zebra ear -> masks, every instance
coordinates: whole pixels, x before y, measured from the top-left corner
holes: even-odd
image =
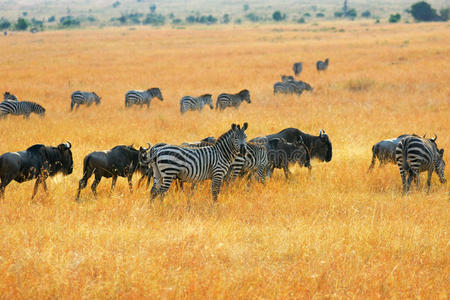
[[[231,128],[234,132],[236,129],[236,125],[234,122],[231,127]]]
[[[243,125],[242,130],[244,131],[248,128],[248,124],[246,121]]]

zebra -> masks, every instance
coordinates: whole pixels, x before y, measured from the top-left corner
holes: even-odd
[[[210,94],[205,94],[203,95],[198,97],[186,96],[182,97],[180,101],[180,110],[181,114],[183,114],[189,110],[196,110],[201,111],[205,105],[209,105],[210,109],[213,109],[213,104],[212,95]]]
[[[293,69],[295,76],[297,76],[302,72],[303,66],[302,62],[298,62],[293,64]]]
[[[72,93],[71,98],[71,112],[76,104],[76,110],[78,109],[80,105],[87,104],[88,108],[94,101],[96,105],[100,105],[101,99],[95,92],[88,92],[76,91]]]
[[[307,83],[302,81],[298,81],[288,78],[281,78],[284,79],[282,82],[276,82],[273,87],[274,89],[274,94],[282,93],[283,94],[296,94],[300,95],[302,94],[304,90],[311,91],[314,89]]]
[[[17,97],[15,95],[10,93],[11,92],[6,91],[4,94],[4,99],[2,100],[7,101],[18,101]]]
[[[7,114],[16,115],[24,115],[24,118],[28,118],[31,113],[35,113],[42,117],[45,115],[45,109],[40,105],[36,103],[27,101],[3,101],[0,105],[0,118],[6,118]]]
[[[248,123],[244,123],[242,127],[233,123],[230,130],[219,137],[213,146],[209,146],[197,148],[187,148],[171,145],[167,145],[160,148],[151,160],[154,176],[154,181],[150,196],[152,200],[158,195],[162,197],[169,188],[173,180],[177,178],[182,181],[191,182],[200,182],[208,179],[212,179],[212,199],[216,203],[224,177],[233,161],[239,154],[244,155],[246,148],[246,136],[245,131],[248,127]]]
[[[249,90],[245,89],[236,94],[231,94],[223,93],[218,96],[216,104],[216,109],[223,110],[228,107],[234,107],[236,110],[244,100],[248,102],[250,104],[251,102]]]
[[[295,80],[293,76],[289,75],[281,75],[281,78],[282,82],[288,81],[292,81]]]
[[[129,107],[135,104],[140,105],[141,109],[144,104],[148,105],[147,106],[147,110],[150,107],[150,103],[152,99],[156,97],[162,101],[163,101],[163,97],[161,92],[159,88],[151,88],[145,91],[131,90],[126,93],[125,98],[125,107]]]
[[[441,184],[446,182],[444,171],[445,171],[445,163],[443,159],[444,149],[438,149],[436,142],[437,137],[435,134],[435,137],[431,139],[422,138],[417,136],[408,136],[403,138],[397,145],[395,152],[395,158],[401,174],[404,195],[410,190],[411,181],[415,178],[418,185],[419,181],[418,181],[420,172],[428,171],[427,192],[429,192],[431,183],[431,177],[434,170],[439,177]],[[407,173],[409,175],[407,180],[406,177]]]
[[[325,71],[328,67],[329,62],[329,58],[326,58],[325,61],[317,61],[316,65],[317,71]]]
[[[261,143],[248,142],[246,146],[246,156],[238,155],[230,167],[231,179],[235,180],[238,175],[245,176],[247,173],[248,175],[247,179],[251,179],[251,176],[256,172],[258,177],[257,177],[260,182],[264,183],[266,177],[268,172],[269,163],[267,149],[265,145]]]

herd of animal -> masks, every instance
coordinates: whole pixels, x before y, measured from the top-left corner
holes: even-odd
[[[17,97],[9,92],[5,92],[3,102],[0,103],[0,118],[5,118],[9,115],[22,115],[27,119],[32,112],[43,117],[46,110],[40,104],[29,101],[19,101]],[[130,90],[125,95],[125,107],[128,108],[134,105],[137,105],[142,108],[145,104],[149,110],[152,99],[157,98],[163,102],[163,97],[160,88],[154,87],[143,91],[137,90]],[[282,82],[276,82],[273,86],[274,94],[295,94],[300,95],[305,91],[313,91],[312,85],[300,80],[295,80],[294,76],[281,75]],[[239,108],[242,102],[251,103],[250,93],[246,88],[235,94],[227,93],[222,93],[217,97],[216,106],[216,110],[223,110],[229,107]],[[213,110],[213,102],[211,94],[205,94],[197,97],[193,96],[185,96],[180,99],[180,111],[182,115],[188,111],[201,111],[206,104]],[[101,102],[101,98],[96,92],[78,91],[74,91],[70,98],[70,111],[77,110],[80,105],[90,106],[94,103],[98,106]],[[328,68],[329,60],[328,58],[323,61],[317,61],[316,66],[318,71],[324,71]],[[303,62],[297,62],[293,64],[293,69],[295,76],[299,76],[303,69]]]
[[[199,182],[210,179],[212,183],[212,197],[215,202],[224,183],[234,181],[238,176],[250,179],[255,178],[262,183],[273,174],[274,169],[283,169],[286,178],[290,177],[289,164],[296,164],[311,169],[310,159],[315,158],[328,163],[332,158],[332,145],[328,135],[321,129],[318,136],[305,133],[295,128],[287,128],[277,133],[254,138],[247,142],[246,132],[248,123],[241,125],[232,124],[230,129],[217,138],[209,137],[198,142],[175,145],[160,143],[143,148],[136,149],[132,146],[120,145],[108,150],[92,152],[85,156],[83,164],[83,176],[79,182],[76,200],[80,198],[81,191],[85,188],[92,174],[95,178],[91,187],[93,194],[97,195],[96,189],[102,177],[112,178],[111,192],[113,191],[118,177],[127,177],[130,191],[133,189],[132,178],[137,171],[142,174],[138,186],[147,178],[147,188],[153,177],[153,185],[150,194],[151,199],[162,197],[176,179],[182,188],[184,182],[193,183],[193,188]],[[405,134],[392,139],[384,140],[374,145],[372,149],[373,155],[369,170],[373,169],[377,158],[382,166],[387,163],[396,163],[400,170],[404,193],[409,191],[412,180],[419,184],[419,172],[428,171],[427,187],[429,192],[432,173],[436,172],[442,183],[446,182],[444,174],[445,164],[443,157],[444,149],[439,149],[436,143],[437,135],[433,138],[420,137],[414,134]],[[5,188],[13,179],[19,183],[36,179],[32,199],[36,194],[40,184],[47,192],[46,179],[59,173],[69,176],[73,171],[73,161],[70,141],[54,147],[40,144],[34,145],[23,151],[6,153],[0,156],[0,198],[4,198]],[[9,114],[29,116],[33,112],[43,116],[45,109],[38,104],[27,101],[20,101],[12,93],[4,92],[4,101],[0,103],[0,118]],[[163,101],[163,97],[159,88],[152,88],[145,91],[130,90],[125,94],[125,107],[136,105],[149,107],[151,100],[155,97]],[[287,93],[300,95],[303,91],[313,91],[308,83],[298,80],[291,76],[282,75],[282,81],[274,84],[274,93]],[[251,103],[250,92],[246,89],[234,94],[221,93],[217,98],[216,109],[223,110],[230,107],[238,108],[243,101]],[[206,104],[213,110],[212,94],[205,94],[199,97],[185,96],[180,99],[180,110],[181,114],[194,110],[202,110]],[[100,104],[101,98],[94,92],[75,91],[71,96],[71,111],[82,105]],[[328,57],[325,61],[318,61],[316,67],[318,71],[326,71],[329,61]],[[302,71],[303,63],[293,63],[294,76],[298,76]]]

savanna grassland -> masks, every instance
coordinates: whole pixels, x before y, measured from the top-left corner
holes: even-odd
[[[445,161],[449,162],[450,140],[450,27],[447,23],[428,24],[379,25],[359,22],[295,26],[192,27],[188,29],[110,28],[36,33],[14,33],[0,39],[0,92],[10,91],[21,99],[39,102],[48,110],[44,119],[33,115],[28,121],[14,116],[0,122],[0,153],[23,150],[35,143],[55,145],[68,139],[73,144],[74,173],[66,177],[60,175],[48,180],[49,195],[40,190],[35,200],[29,200],[34,182],[20,184],[13,182],[6,188],[6,199],[0,202],[0,299],[21,298],[210,298],[406,298],[447,299],[449,292],[449,191],[434,174],[430,194],[425,193],[425,174],[420,187],[403,198],[398,168],[393,164],[367,173],[373,143],[404,133],[437,134],[437,144],[445,149]],[[98,188],[99,197],[95,200],[89,187],[82,191],[80,203],[73,201],[82,171],[82,158],[91,151],[110,148],[118,144],[146,145],[158,142],[179,143],[219,135],[229,129],[231,122],[249,122],[248,138],[276,132],[289,126],[317,135],[324,128],[333,142],[333,160],[329,163],[314,162],[311,177],[305,168],[292,167],[293,175],[287,182],[280,170],[265,184],[240,182],[222,191],[217,204],[212,204],[209,182],[202,184],[194,194],[172,188],[162,202],[149,203],[149,191],[142,187],[130,195],[125,178],[119,178],[115,192],[109,195],[111,180],[103,179]],[[202,113],[179,114],[179,99],[184,95],[234,93],[245,88],[250,90],[252,103],[219,113],[205,108]],[[296,96],[274,96],[272,86],[282,74],[292,74],[291,67],[296,60],[305,62],[301,79],[315,87],[314,92]],[[131,89],[145,89],[160,86],[165,101],[153,100],[150,109],[124,108],[124,93]],[[70,114],[70,94],[76,90],[96,91],[102,98],[101,106],[83,107]],[[319,74],[315,69],[315,61],[330,57],[329,70]]]

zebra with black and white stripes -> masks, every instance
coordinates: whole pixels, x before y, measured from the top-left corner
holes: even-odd
[[[297,76],[302,72],[303,66],[302,62],[298,62],[293,64],[293,69],[295,76]]]
[[[133,90],[128,91],[125,96],[125,107],[129,107],[133,105],[139,105],[142,109],[142,107],[145,103],[147,106],[147,110],[150,106],[151,100],[156,97],[157,98],[161,101],[163,101],[163,97],[161,92],[159,88],[151,88],[145,91]]]
[[[216,104],[216,109],[223,110],[228,107],[233,107],[236,109],[240,106],[243,101],[247,101],[250,105],[251,102],[249,90],[245,89],[236,94],[233,94],[223,93],[218,96]]]
[[[31,113],[35,113],[42,117],[45,115],[45,109],[40,105],[36,103],[27,101],[4,101],[0,103],[0,118],[6,118],[7,114],[16,115],[23,115],[27,119]]]
[[[325,71],[328,67],[329,62],[329,58],[326,58],[325,61],[320,61],[322,60],[317,61],[316,66],[317,71]]]
[[[205,105],[209,105],[210,109],[213,109],[213,104],[212,95],[210,94],[205,94],[203,95],[198,97],[186,96],[182,97],[180,101],[180,110],[181,114],[183,114],[188,111],[191,110],[196,110],[201,111]]]
[[[311,91],[314,89],[307,83],[302,81],[298,81],[290,78],[281,78],[284,79],[282,82],[276,82],[273,87],[274,89],[274,94],[294,94],[301,95],[305,89],[307,91]]]
[[[86,105],[89,107],[94,101],[96,105],[100,105],[101,99],[95,92],[90,92],[76,91],[72,93],[71,98],[71,112],[76,104],[76,110],[78,109],[80,105]]]
[[[267,149],[265,145],[261,143],[248,142],[246,145],[246,156],[238,155],[235,160],[231,165],[230,170],[232,180],[235,180],[237,176],[243,176],[248,175],[247,179],[251,179],[252,175],[257,174],[257,177],[260,182],[264,183],[265,179],[267,175],[269,165],[268,158]]]
[[[154,183],[151,192],[151,199],[154,199],[158,195],[162,196],[169,188],[173,180],[177,178],[181,181],[197,183],[208,179],[212,179],[212,197],[214,202],[216,201],[225,175],[238,154],[245,155],[246,145],[246,136],[245,131],[249,126],[245,122],[241,129],[240,125],[232,124],[231,129],[218,138],[216,143],[212,146],[193,148],[183,147],[171,145],[166,145],[158,150],[155,157],[151,158],[151,164],[153,169]]]
[[[3,102],[4,101],[18,101],[18,98],[13,94],[7,91],[4,94]]]
[[[433,171],[439,176],[441,183],[445,183],[445,163],[443,159],[444,149],[438,149],[436,142],[437,136],[431,139],[422,138],[417,136],[412,135],[403,138],[397,145],[395,152],[395,156],[396,162],[400,170],[402,180],[403,190],[405,194],[409,191],[412,180],[415,178],[418,185],[419,181],[419,176],[420,172],[428,171],[427,190],[429,192],[431,183],[431,179]]]

